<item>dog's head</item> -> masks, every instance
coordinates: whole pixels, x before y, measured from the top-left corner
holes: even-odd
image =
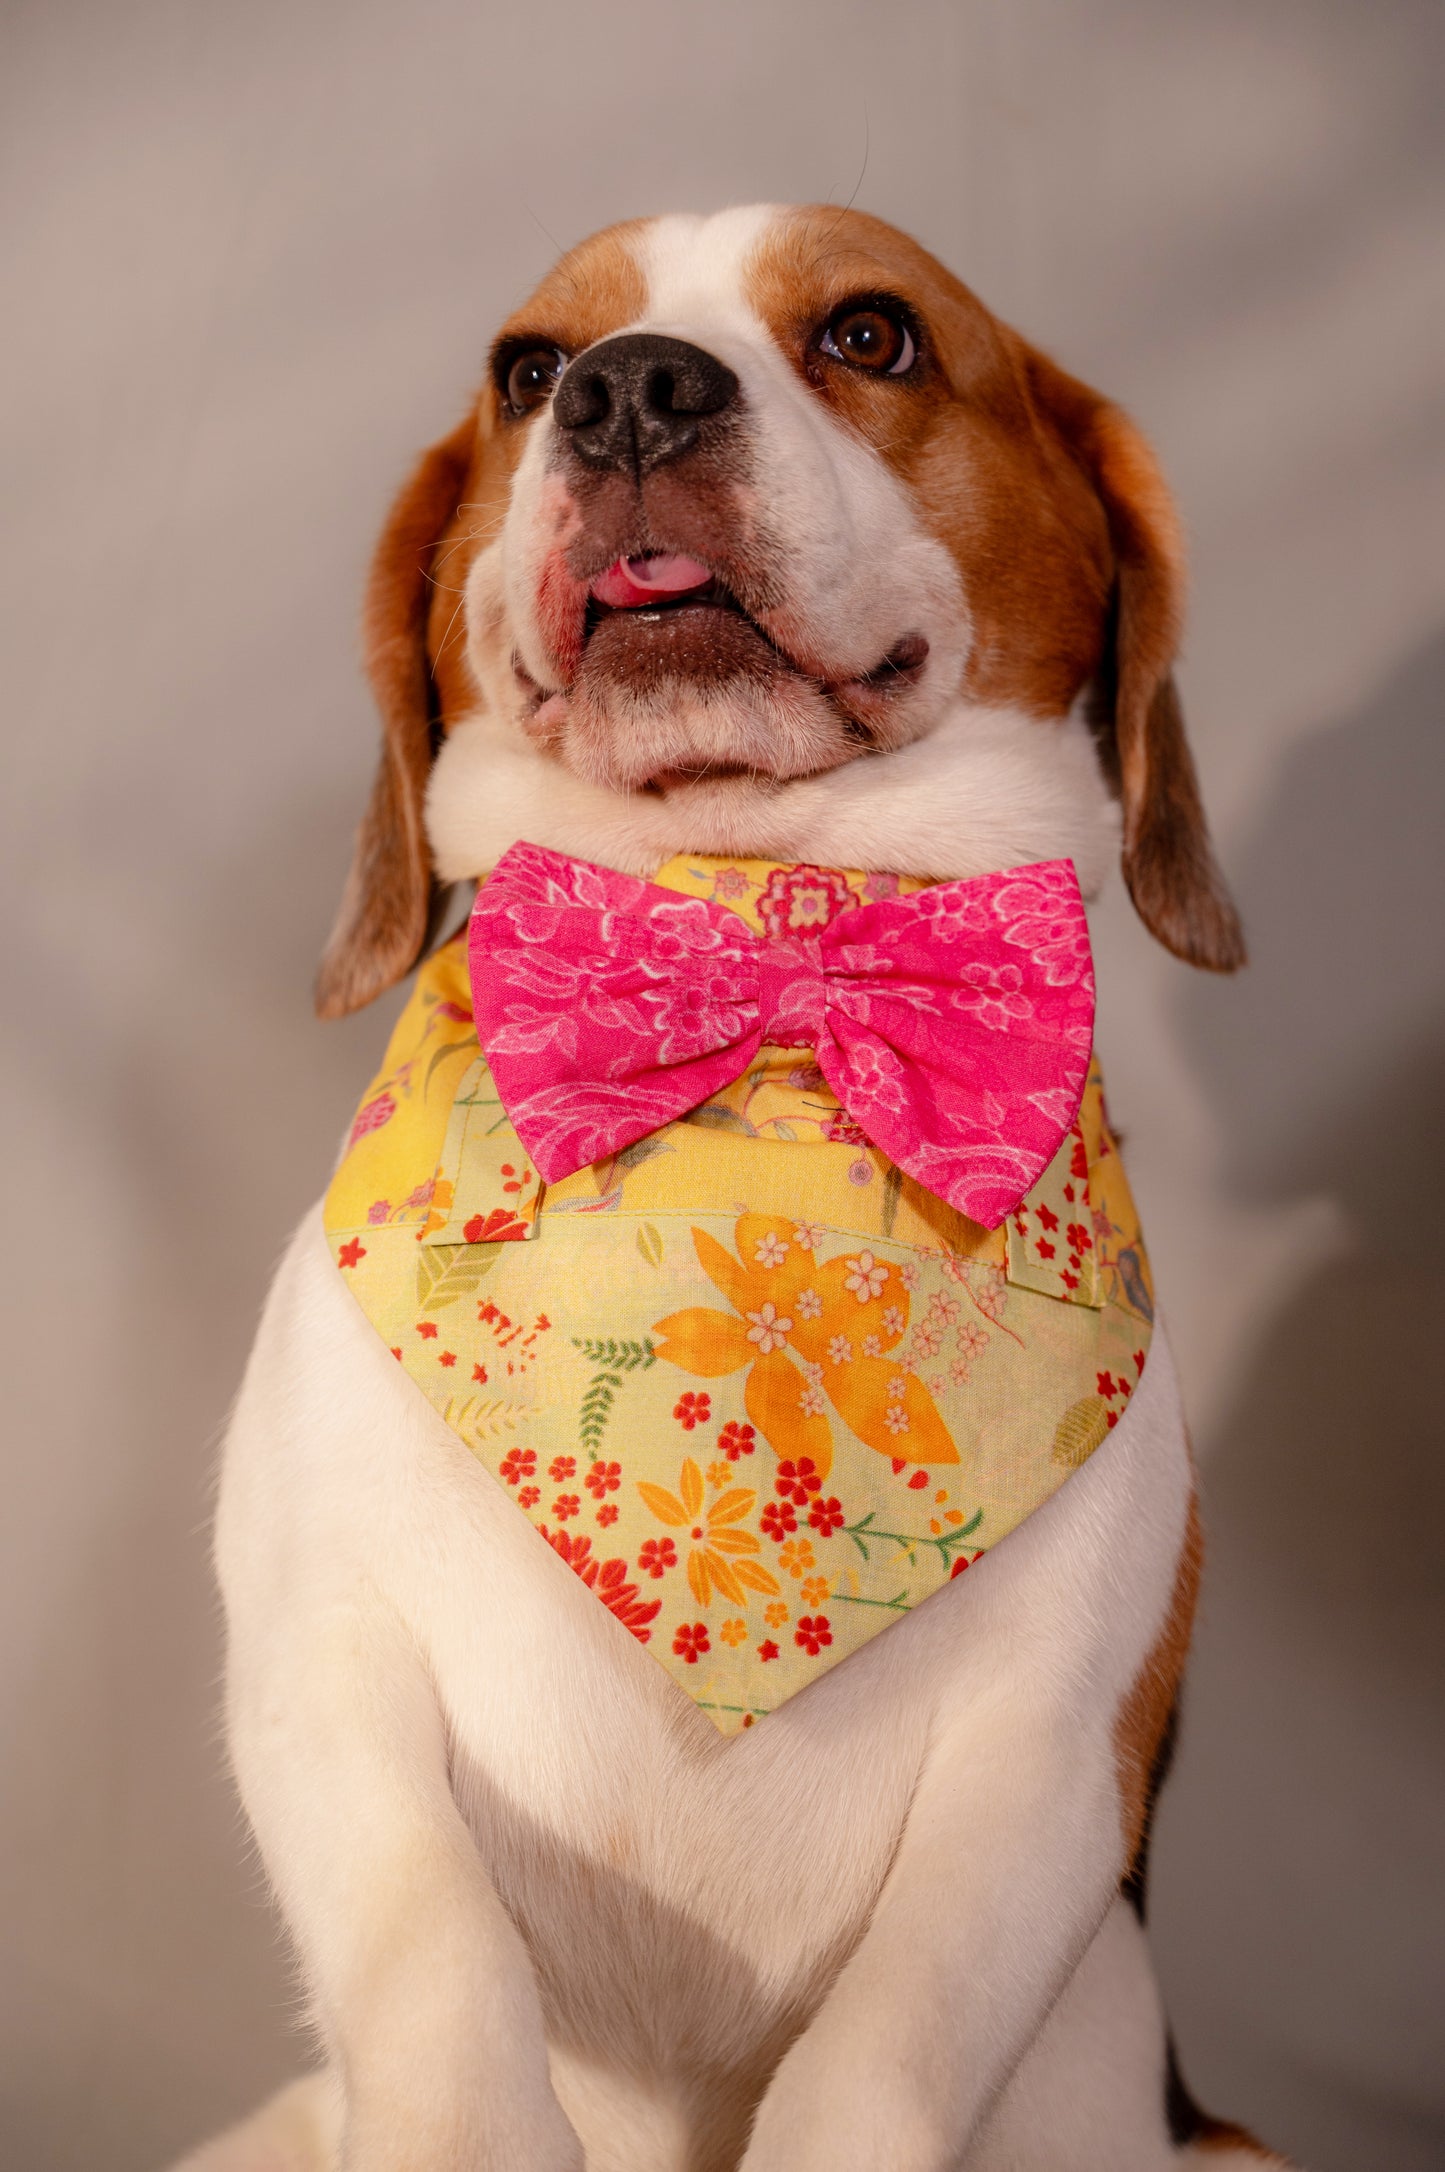
[[[478,875],[518,836],[646,875],[678,850],[828,861],[949,877],[1067,854],[1094,888],[1121,829],[1124,873],[1141,918],[1167,947],[1193,964],[1227,972],[1244,957],[1237,919],[1214,866],[1171,673],[1182,613],[1183,555],[1172,505],[1150,449],[1124,414],[1029,347],[913,241],[857,211],[763,208],[613,227],[571,251],[502,329],[472,413],[424,457],[396,502],[374,559],[365,612],[366,658],[385,727],[381,767],[317,990],[323,1016],[353,1010],[404,974],[424,946],[435,883]]]

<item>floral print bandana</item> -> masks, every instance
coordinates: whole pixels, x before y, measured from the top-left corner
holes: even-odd
[[[761,1045],[741,1075],[685,1114],[554,1184],[543,1185],[502,1104],[475,1034],[464,935],[424,963],[378,1075],[362,1101],[324,1206],[328,1242],[351,1291],[398,1361],[557,1554],[726,1735],[748,1727],[969,1566],[1054,1493],[1117,1423],[1145,1364],[1153,1309],[1149,1270],[1131,1196],[1107,1125],[1096,1063],[1059,1151],[999,1229],[985,1229],[898,1168],[844,1110],[809,1050]],[[759,934],[807,936],[864,904],[930,887],[912,878],[683,856],[654,877],[664,889],[729,909]]]

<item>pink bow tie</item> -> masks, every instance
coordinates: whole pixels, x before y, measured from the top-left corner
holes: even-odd
[[[744,1071],[762,1044],[809,1048],[844,1109],[897,1165],[984,1227],[997,1228],[1046,1168],[1074,1122],[1092,1045],[1094,990],[1087,924],[1072,862],[1052,861],[857,906],[814,935],[765,939],[729,909],[524,843],[508,850],[478,894],[470,921],[469,954],[477,1031],[507,1114],[542,1175],[551,1182],[620,1150],[707,1100]]]

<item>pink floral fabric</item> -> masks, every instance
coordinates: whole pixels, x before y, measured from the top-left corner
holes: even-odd
[[[1071,861],[1047,862],[993,875],[837,910],[830,870],[806,869],[791,892],[781,886],[764,940],[727,908],[524,843],[510,849],[479,892],[470,922],[469,953],[477,1031],[510,1122],[549,1182],[619,1151],[714,1095],[746,1069],[761,1045],[808,1047],[851,1119],[899,1166],[986,1229],[1000,1226],[1040,1176],[1075,1122],[1092,1046],[1094,983],[1084,907]]]

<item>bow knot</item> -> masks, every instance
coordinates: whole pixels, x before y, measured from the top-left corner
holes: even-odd
[[[761,1040],[781,1047],[814,1046],[825,1029],[827,996],[826,966],[818,937],[767,939],[760,947],[757,966],[757,1003]]]
[[[1048,862],[855,906],[816,934],[763,939],[727,908],[522,843],[511,848],[479,891],[471,920],[470,957],[477,1032],[514,1129],[549,1182],[620,1150],[707,1100],[744,1071],[762,1044],[809,1047],[843,1107],[890,1160],[975,1221],[996,1228],[1041,1175],[1073,1125],[1092,1046],[1093,978],[1084,908],[1071,862]]]

